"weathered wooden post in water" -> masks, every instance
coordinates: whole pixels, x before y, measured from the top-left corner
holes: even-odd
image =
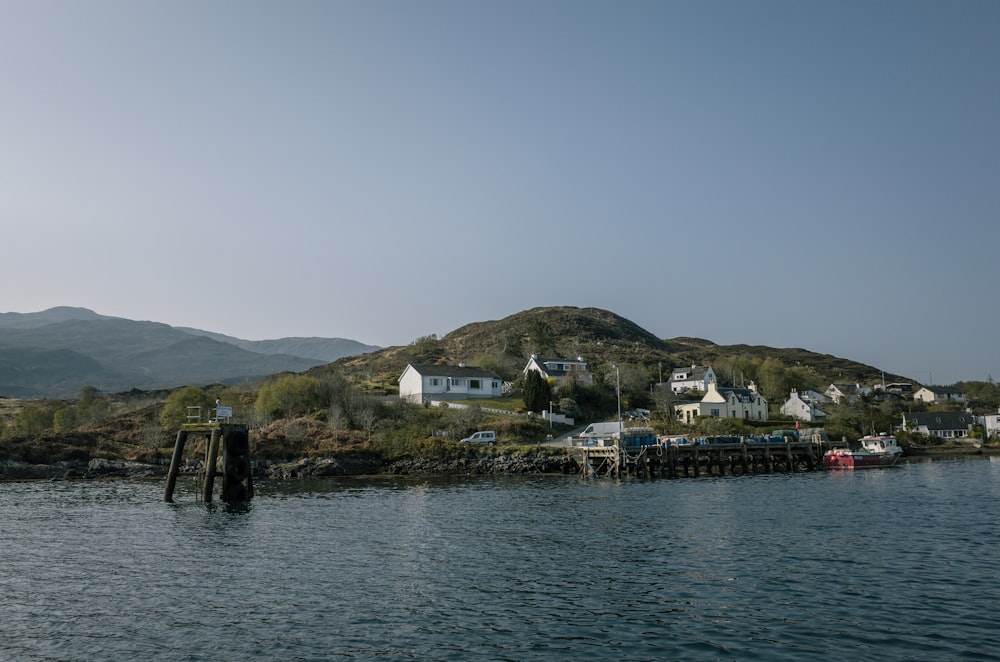
[[[228,503],[246,501],[253,497],[252,473],[248,426],[229,422],[232,415],[232,407],[220,407],[216,409],[216,417],[203,424],[200,413],[188,417],[189,422],[183,424],[178,433],[165,487],[164,500],[172,503],[176,480],[180,470],[184,447],[189,436],[200,435],[207,437],[204,465],[204,477],[201,497],[206,502],[212,502],[214,482],[218,472],[217,461],[221,445],[222,459],[222,482],[221,499]]]

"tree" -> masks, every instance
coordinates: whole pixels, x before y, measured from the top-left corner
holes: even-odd
[[[652,380],[649,371],[644,368],[629,364],[619,365],[621,394],[623,408],[632,409],[636,407],[644,407],[652,402],[649,389]],[[616,378],[611,385],[617,389],[617,380],[619,376],[610,371],[607,376]]]
[[[49,403],[41,404],[28,404],[21,408],[15,418],[15,429],[17,435],[25,437],[35,436],[52,427],[55,413],[57,409]]]
[[[658,385],[654,390],[653,399],[655,409],[665,420],[669,421],[674,419],[674,405],[675,395],[666,383]]]
[[[713,362],[712,367],[719,380],[720,384],[733,386],[744,387],[749,381],[757,379],[757,372],[760,362],[747,355],[729,355],[716,358]]]
[[[55,411],[53,417],[53,429],[57,432],[65,432],[73,429],[78,426],[77,407],[66,406]]]
[[[759,391],[768,401],[774,403],[783,402],[790,392],[793,385],[788,379],[786,366],[779,360],[768,356],[758,369]]]
[[[110,414],[111,404],[107,398],[103,397],[100,390],[93,386],[87,385],[80,388],[78,399],[74,408],[73,417],[77,426],[102,420]]]
[[[552,392],[551,385],[543,378],[539,372],[531,369],[525,377],[523,381],[523,399],[526,407],[529,411],[540,412],[549,408],[549,403],[552,397]]]
[[[163,428],[168,431],[178,430],[182,424],[188,420],[189,412],[189,407],[200,407],[202,417],[206,416],[213,403],[208,394],[202,389],[195,387],[185,387],[171,393],[168,397],[160,416],[160,423]]]
[[[368,441],[371,441],[372,434],[377,426],[379,421],[379,409],[377,400],[370,396],[362,395],[354,400],[353,405],[353,409],[351,413],[352,418],[360,429],[366,433]]]
[[[283,375],[261,386],[254,407],[261,413],[274,418],[283,417],[292,417],[297,414],[304,415],[317,404],[317,379],[306,375]]]

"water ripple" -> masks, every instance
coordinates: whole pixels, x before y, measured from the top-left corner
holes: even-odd
[[[261,483],[253,504],[241,509],[198,503],[194,485],[178,485],[178,504],[161,503],[162,485],[138,482],[0,483],[0,660],[105,660],[554,659],[619,660],[1000,659],[1000,638],[989,617],[1000,603],[995,557],[1000,525],[992,515],[1000,499],[1000,465],[986,459],[906,464],[897,470],[647,481],[583,481],[576,478],[391,479]]]

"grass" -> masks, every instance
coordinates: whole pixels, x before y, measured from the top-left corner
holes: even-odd
[[[473,399],[453,401],[457,404],[461,404],[469,406],[478,406],[493,409],[508,411],[512,413],[525,413],[525,408],[524,401],[519,397],[507,397],[503,398]]]

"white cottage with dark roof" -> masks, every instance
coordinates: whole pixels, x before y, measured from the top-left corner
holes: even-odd
[[[575,359],[545,358],[533,353],[522,372],[525,376],[531,371],[536,371],[545,379],[553,379],[557,381],[565,380],[580,384],[593,384],[593,374],[585,360],[581,356]]]
[[[502,396],[502,379],[491,371],[462,364],[458,366],[438,365],[418,365],[408,364],[399,378],[399,398],[419,403],[431,400],[455,400],[477,398],[496,398]]]
[[[952,386],[925,386],[918,389],[914,395],[914,400],[922,401],[926,403],[932,403],[953,402],[962,403],[966,402],[966,395],[960,388]]]
[[[827,414],[819,409],[818,405],[822,402],[819,398],[825,397],[813,391],[808,390],[802,393],[793,388],[788,399],[780,408],[780,413],[804,421],[813,421],[825,419]]]
[[[678,419],[686,423],[693,423],[697,417],[732,418],[751,420],[763,420],[767,418],[768,410],[768,402],[759,393],[755,384],[751,382],[747,388],[718,387],[713,380],[700,401],[676,404],[674,408]]]
[[[976,416],[967,412],[943,412],[904,412],[902,416],[904,429],[920,434],[945,439],[963,439],[968,437],[973,425],[979,422]]]
[[[701,366],[693,365],[689,367],[677,368],[673,369],[668,383],[670,388],[676,395],[691,390],[705,392],[709,389],[709,384],[716,382],[716,376],[711,366]]]

